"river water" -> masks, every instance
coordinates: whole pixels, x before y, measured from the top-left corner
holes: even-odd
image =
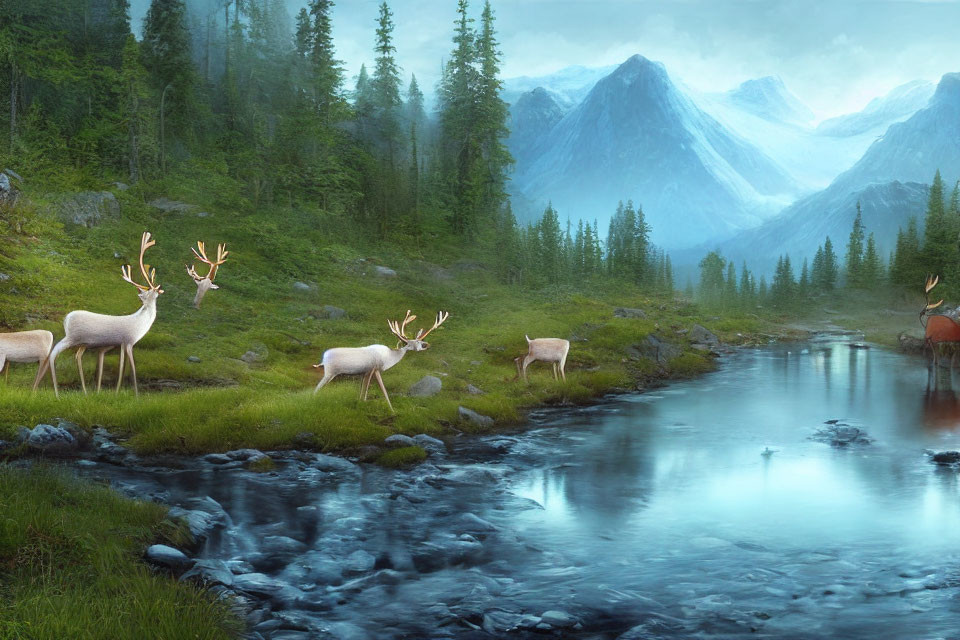
[[[464,439],[411,472],[396,472],[365,465],[333,470],[308,458],[286,460],[274,475],[207,467],[148,472],[100,465],[91,472],[191,508],[210,495],[229,515],[227,526],[214,533],[199,554],[207,560],[227,562],[235,579],[263,595],[252,619],[263,638],[475,638],[490,637],[663,638],[960,638],[960,486],[956,469],[933,465],[923,450],[960,449],[960,402],[949,388],[929,393],[924,361],[874,348],[860,348],[837,336],[726,355],[719,372],[645,393],[611,398],[591,408],[537,412],[523,433]],[[860,426],[874,441],[839,447],[809,438],[830,419]]]

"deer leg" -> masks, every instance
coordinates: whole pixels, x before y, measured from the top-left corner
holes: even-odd
[[[83,393],[86,395],[87,393],[82,365],[82,357],[87,347],[81,344],[77,349],[75,356],[77,363],[80,380]]]
[[[118,377],[116,391],[118,394],[121,388],[124,370],[125,360],[125,355],[124,348],[121,344],[120,348],[119,363]]]
[[[524,357],[522,365],[522,373],[524,381],[526,382],[528,381],[526,372],[527,368],[531,363],[535,361],[533,357],[529,355]]]
[[[135,397],[139,395],[136,375],[136,371],[135,362],[133,354],[133,344],[127,344],[126,346],[127,356],[130,364],[131,376],[133,383],[135,393]]]
[[[559,365],[559,369],[561,377],[564,382],[566,381],[565,374],[565,370],[566,354],[564,354],[560,361]]]
[[[5,356],[0,355],[0,371],[4,372],[5,385],[9,385],[9,378],[10,362],[5,360]]]
[[[39,361],[38,368],[38,372],[36,376],[32,389],[35,392],[38,388],[49,366],[49,362],[48,358],[43,358]]]
[[[362,381],[361,390],[361,398],[364,402],[368,399],[369,388],[374,375],[373,370],[365,375]]]
[[[98,355],[97,374],[97,379],[96,392],[100,394],[102,383],[103,371],[104,359],[105,353],[110,349],[104,348],[99,351]]]
[[[325,372],[323,377],[315,388],[314,393],[315,394],[324,386],[332,380],[337,375],[335,374],[331,375],[327,373],[325,368]]]
[[[558,363],[556,362],[552,362],[552,370],[553,376],[555,380],[559,380],[558,369]]]
[[[374,375],[390,409],[391,413],[395,413],[386,390],[379,371],[380,370],[374,369]]]

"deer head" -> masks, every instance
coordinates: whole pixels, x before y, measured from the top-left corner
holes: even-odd
[[[920,314],[920,321],[923,326],[926,326],[924,319],[927,314],[932,310],[940,306],[944,302],[944,298],[935,303],[931,303],[929,294],[934,287],[939,283],[939,276],[928,275],[925,284],[925,305]]]
[[[420,329],[414,338],[410,338],[405,335],[405,327],[411,322],[416,319],[416,316],[411,314],[409,309],[402,323],[395,321],[388,320],[388,326],[393,334],[397,337],[399,341],[398,346],[401,342],[403,347],[415,351],[422,351],[429,348],[430,344],[423,340],[427,335],[438,327],[449,318],[449,313],[441,311],[437,313],[434,325],[428,330]]]
[[[129,264],[121,267],[122,276],[123,280],[137,287],[139,291],[138,296],[145,305],[156,300],[158,296],[164,292],[156,282],[156,270],[144,262],[145,251],[157,243],[152,238],[150,232],[144,232],[142,236],[139,258],[139,262],[140,270],[147,284],[142,286],[131,277],[131,267]]]
[[[197,249],[192,249],[196,258],[201,262],[209,265],[208,273],[202,276],[197,273],[193,265],[186,265],[187,272],[199,287],[194,302],[194,306],[198,309],[207,290],[220,288],[213,282],[219,266],[225,262],[229,253],[225,248],[225,244],[219,244],[217,250],[217,256],[216,260],[211,260],[206,256],[205,249],[205,244],[201,241],[197,241]]]

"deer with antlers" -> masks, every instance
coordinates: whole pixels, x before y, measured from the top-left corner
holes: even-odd
[[[55,392],[59,398],[55,367],[56,358],[64,350],[77,347],[76,357],[82,389],[86,393],[82,364],[82,355],[87,348],[100,348],[98,366],[98,388],[102,372],[103,354],[110,349],[120,347],[120,363],[117,390],[121,387],[124,369],[124,356],[128,357],[135,394],[138,393],[133,347],[150,329],[156,317],[156,303],[158,296],[164,292],[156,282],[156,270],[144,262],[145,251],[156,244],[148,231],[142,235],[139,259],[140,271],[147,284],[143,286],[131,278],[131,265],[121,267],[122,279],[138,288],[142,307],[135,313],[123,316],[104,315],[81,310],[69,312],[64,319],[65,337],[53,347],[48,359]]]
[[[325,385],[339,375],[363,375],[359,398],[365,402],[372,379],[376,379],[391,412],[394,411],[382,379],[381,374],[401,361],[408,351],[424,351],[431,345],[423,340],[449,318],[449,313],[438,312],[433,326],[429,330],[420,329],[414,338],[410,338],[405,335],[405,327],[417,317],[408,310],[402,322],[388,320],[388,328],[399,341],[397,349],[378,344],[354,348],[333,348],[324,352],[320,363],[313,366],[324,368],[324,374],[314,391],[315,394]]]
[[[565,382],[565,364],[569,350],[570,344],[568,340],[557,338],[547,338],[531,339],[525,335],[528,346],[528,353],[517,357],[514,360],[517,370],[517,374],[512,380],[517,380],[522,376],[525,382],[527,380],[526,371],[527,367],[535,361],[548,362],[552,363],[554,379],[562,378]]]
[[[196,271],[193,265],[186,265],[187,272],[195,282],[197,286],[197,292],[193,303],[195,308],[199,309],[202,300],[206,293],[211,289],[219,289],[218,285],[212,283],[215,277],[218,269],[226,260],[228,253],[225,248],[225,244],[219,244],[217,248],[217,257],[215,261],[208,259],[205,252],[205,244],[201,241],[197,242],[199,252],[196,248],[192,250],[197,260],[209,266],[209,272],[201,277]]]
[[[939,365],[939,346],[944,343],[960,343],[960,325],[952,316],[939,314],[929,316],[929,312],[943,304],[943,299],[933,303],[930,302],[930,292],[939,283],[939,276],[928,276],[925,285],[925,305],[920,314],[920,322],[925,327],[924,347],[931,347],[934,368]],[[951,371],[953,367],[953,358],[951,364]]]

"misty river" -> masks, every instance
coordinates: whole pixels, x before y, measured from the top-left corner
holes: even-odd
[[[806,342],[740,350],[724,358],[717,372],[640,394],[612,397],[591,408],[539,410],[523,432],[454,440],[449,449],[411,471],[392,471],[368,465],[318,466],[308,456],[280,458],[277,472],[264,474],[210,467],[150,471],[99,465],[82,473],[109,478],[120,487],[190,508],[215,500],[226,511],[225,526],[211,536],[198,555],[224,582],[259,595],[249,620],[262,638],[480,638],[484,637],[663,638],[941,638],[956,635],[960,613],[960,485],[956,468],[934,466],[924,450],[960,449],[960,402],[950,389],[928,394],[924,360],[875,348],[859,348],[843,336],[821,336]],[[830,419],[861,427],[873,442],[839,447],[809,438]]]

